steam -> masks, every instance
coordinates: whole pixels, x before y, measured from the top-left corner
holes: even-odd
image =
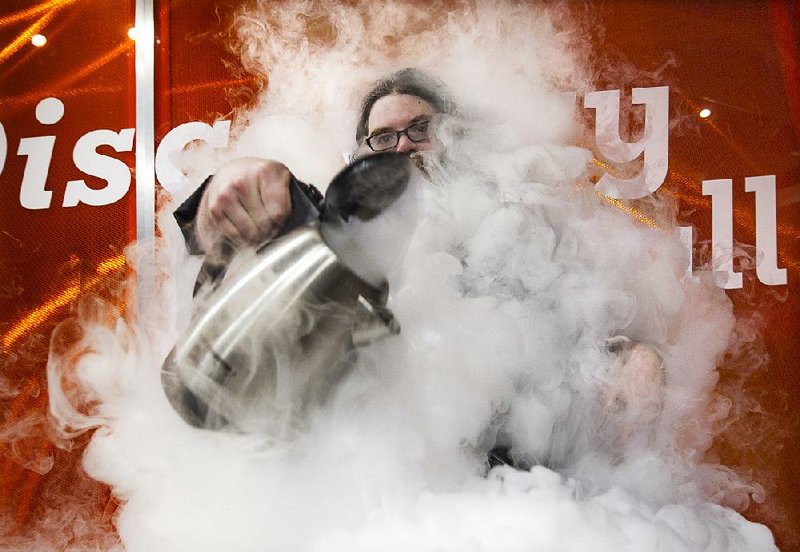
[[[158,320],[128,321],[101,302],[90,300],[77,320],[82,355],[54,347],[51,362],[51,389],[73,376],[82,387],[69,386],[52,408],[63,433],[98,426],[84,459],[87,473],[110,484],[122,503],[116,525],[125,550],[594,550],[773,550],[770,532],[713,501],[729,495],[741,505],[760,490],[721,466],[702,463],[716,431],[710,409],[719,364],[735,325],[730,302],[708,274],[685,275],[686,255],[669,227],[647,228],[595,195],[587,174],[590,153],[568,144],[577,134],[572,110],[560,92],[590,88],[580,33],[567,24],[562,11],[500,2],[458,3],[451,12],[431,13],[416,3],[325,6],[312,2],[258,2],[240,12],[235,29],[246,69],[270,75],[263,102],[245,118],[255,124],[238,130],[238,149],[224,155],[254,154],[282,159],[297,176],[324,185],[353,150],[357,102],[369,82],[391,70],[414,65],[438,75],[450,86],[462,110],[438,123],[437,135],[447,155],[425,157],[426,177],[416,177],[410,202],[352,229],[371,259],[392,257],[382,268],[390,286],[389,306],[403,327],[399,335],[361,349],[356,364],[323,405],[311,412],[306,431],[287,441],[271,435],[216,433],[191,428],[171,409],[160,387],[159,369],[190,309],[186,270],[175,261],[175,242],[160,253],[173,278],[146,295],[163,307]],[[489,449],[505,446],[520,469],[487,464]],[[668,221],[672,206],[654,204]],[[291,136],[291,149],[274,136]]]

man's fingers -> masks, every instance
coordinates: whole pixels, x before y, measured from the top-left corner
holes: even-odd
[[[267,212],[267,208],[263,202],[260,190],[260,178],[257,174],[249,181],[247,186],[238,191],[238,200],[242,208],[248,216],[256,230],[256,234],[252,238],[261,240],[269,237],[272,232],[272,225]]]
[[[215,225],[223,235],[238,243],[251,243],[257,240],[260,232],[257,226],[238,197],[225,195],[209,203],[208,210]]]
[[[248,243],[256,243],[272,237],[278,232],[289,215],[291,210],[288,187],[290,173],[284,165],[273,161],[265,161],[248,167],[249,171],[242,175],[223,190],[218,199],[221,207],[221,214],[228,218],[238,230],[241,237]]]
[[[217,222],[217,225],[222,235],[227,239],[237,245],[242,245],[246,243],[246,239],[242,236],[240,231],[232,221],[226,218],[225,218]]]
[[[258,190],[260,201],[264,209],[263,214],[269,227],[271,235],[278,232],[291,214],[291,203],[289,189],[290,173],[286,167],[277,163],[272,163],[264,167],[260,174]]]

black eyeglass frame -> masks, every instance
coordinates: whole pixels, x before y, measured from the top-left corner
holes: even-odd
[[[378,134],[369,136],[365,140],[366,143],[371,150],[375,152],[383,152],[388,151],[394,148],[399,144],[401,135],[405,135],[412,143],[421,143],[429,141],[430,137],[427,132],[427,126],[431,121],[430,119],[417,122],[399,131],[386,131]],[[392,146],[387,147],[383,149],[375,149],[371,143],[373,139],[379,136],[392,133],[393,132],[395,135],[395,140]],[[416,140],[407,132],[411,129],[420,125],[426,125],[426,134],[425,138]]]

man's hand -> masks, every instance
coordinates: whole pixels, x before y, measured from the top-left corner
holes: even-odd
[[[617,436],[605,435],[611,445],[623,448],[635,438],[649,438],[654,430],[653,425],[663,411],[666,381],[663,358],[651,345],[631,341],[626,338],[619,337],[613,340],[620,349],[616,352],[619,356],[615,364],[616,371],[610,374],[599,396],[607,419],[617,431]]]
[[[256,158],[243,158],[231,161],[222,166],[212,178],[203,194],[196,221],[197,238],[200,246],[207,254],[225,238],[237,246],[258,244],[276,235],[291,213],[292,206],[288,187],[291,175],[286,166],[276,161]]]

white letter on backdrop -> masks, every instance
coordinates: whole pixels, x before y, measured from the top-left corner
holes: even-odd
[[[195,140],[203,140],[216,149],[224,147],[228,144],[229,131],[231,122],[227,120],[220,120],[215,122],[213,126],[200,122],[193,122],[181,124],[168,132],[161,141],[157,150],[155,158],[155,164],[156,176],[161,186],[171,193],[176,193],[189,183],[189,178],[180,171],[180,156],[185,146]]]
[[[620,90],[597,91],[587,94],[584,100],[584,107],[596,109],[596,123],[595,130],[597,146],[601,153],[612,162],[625,163],[632,161],[644,152],[643,169],[638,176],[628,180],[616,178],[608,174],[603,175],[597,185],[599,191],[616,199],[636,199],[645,197],[656,191],[663,183],[667,173],[668,160],[669,104],[669,89],[666,85],[661,87],[637,88],[632,89],[632,104],[645,104],[645,122],[643,135],[638,142],[628,143],[621,140],[619,130],[620,106]]]
[[[727,289],[738,289],[742,287],[742,274],[733,272],[733,224],[732,179],[717,179],[702,182],[702,195],[712,195],[712,268],[717,286]]]
[[[2,123],[0,123],[0,174],[2,174],[7,156],[7,136],[4,127]]]
[[[755,192],[756,226],[756,272],[759,280],[766,285],[785,285],[787,281],[787,269],[777,267],[776,179],[774,174],[766,176],[750,177],[745,178],[745,191],[750,192]]]
[[[52,135],[38,137],[22,138],[16,154],[28,156],[24,171],[20,191],[20,204],[27,209],[46,209],[51,205],[52,191],[45,189],[56,137]],[[37,104],[35,113],[38,121],[46,125],[51,125],[60,121],[64,114],[64,104],[59,99],[51,97],[42,100]]]
[[[76,206],[80,203],[96,206],[112,204],[122,198],[127,192],[130,186],[131,178],[130,168],[122,161],[99,153],[95,149],[101,145],[111,145],[116,152],[124,152],[132,150],[135,131],[133,128],[122,129],[119,133],[104,129],[92,131],[81,137],[76,144],[73,151],[73,160],[76,167],[86,174],[100,178],[107,181],[108,185],[101,189],[94,189],[87,186],[84,180],[74,180],[67,182],[63,203],[64,208]]]

